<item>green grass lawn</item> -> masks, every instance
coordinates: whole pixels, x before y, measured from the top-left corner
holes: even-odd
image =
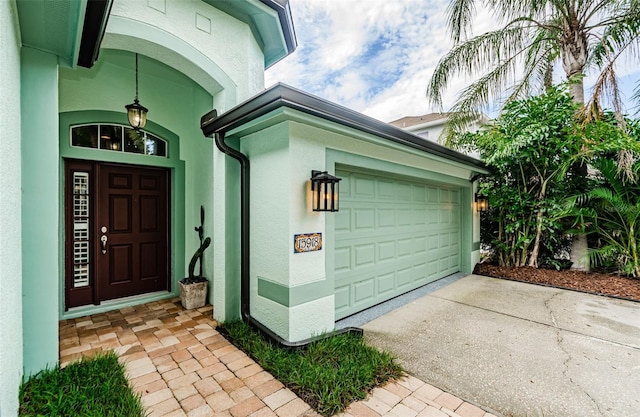
[[[42,371],[31,377],[20,386],[20,401],[19,416],[120,417],[141,417],[145,415],[139,395],[135,394],[125,375],[124,365],[119,363],[117,355],[113,352],[108,352],[67,365],[64,369],[59,367]]]
[[[252,357],[267,371],[279,380],[322,415],[329,416],[341,412],[352,402],[364,399],[371,389],[403,375],[403,370],[389,353],[379,351],[365,344],[361,336],[350,334],[343,334],[325,338],[311,344],[304,349],[296,350],[281,348],[270,343],[246,324],[241,321],[223,324],[223,328],[236,346]]]

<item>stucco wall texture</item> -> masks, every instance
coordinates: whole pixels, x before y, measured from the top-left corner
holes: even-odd
[[[0,254],[0,295],[2,299],[0,306],[0,380],[0,415],[9,417],[17,415],[18,403],[18,388],[21,380],[23,359],[22,354],[21,236],[20,189],[21,185],[20,128],[20,38],[15,1],[1,1],[0,6],[0,81],[0,130],[1,134],[0,147],[0,213]]]
[[[142,22],[146,25],[155,26],[183,40],[211,59],[233,80],[237,87],[236,104],[252,96],[264,87],[264,56],[250,29],[246,24],[199,0],[128,2],[121,0],[115,0],[111,11],[112,15]]]
[[[333,257],[334,213],[313,213],[309,203],[309,179],[312,170],[327,170],[333,174],[336,164],[356,166],[383,172],[399,167],[425,179],[434,178],[462,188],[471,189],[469,168],[420,151],[409,149],[380,138],[341,127],[325,121],[299,122],[293,111],[288,121],[276,122],[282,119],[274,115],[273,122],[264,119],[264,129],[253,126],[249,134],[243,136],[241,130],[233,134],[240,136],[241,149],[251,160],[251,297],[252,315],[288,341],[298,341],[333,329],[335,318]],[[320,251],[298,254],[293,252],[293,238],[294,234],[318,232],[323,234],[323,247]],[[288,306],[272,297],[260,295],[259,282],[268,283],[272,291],[297,295],[298,299],[288,298]],[[467,249],[461,249],[462,267],[466,271],[470,262],[476,259]],[[470,225],[479,221],[477,216],[472,217],[470,205],[464,211]]]

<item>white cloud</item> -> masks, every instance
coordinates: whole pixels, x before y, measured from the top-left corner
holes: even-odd
[[[447,0],[291,0],[290,4],[299,46],[293,54],[275,65],[266,72],[266,83],[283,82],[386,122],[408,115],[417,115],[440,110],[430,105],[426,98],[426,88],[437,62],[452,46],[446,27]],[[498,23],[486,10],[478,9],[474,29],[475,34],[482,33],[497,27]],[[460,77],[452,80],[444,96],[444,110],[449,108],[458,92],[472,81]]]

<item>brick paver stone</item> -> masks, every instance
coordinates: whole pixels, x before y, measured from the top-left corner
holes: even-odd
[[[443,412],[438,409],[431,406],[428,406],[426,409],[419,413],[417,417],[450,417],[445,413]]]
[[[274,377],[269,373],[265,371],[262,371],[244,380],[245,384],[250,388],[254,388],[266,382],[274,380]]]
[[[236,376],[242,379],[246,379],[262,371],[262,369],[259,365],[254,363],[254,364],[248,366],[235,371]]]
[[[214,414],[212,409],[206,404],[205,404],[201,406],[188,412],[187,415],[189,417],[209,417],[213,415]]]
[[[161,379],[161,375],[157,372],[153,372],[136,378],[130,379],[130,381],[134,387],[140,387],[155,381]]]
[[[275,410],[285,404],[297,397],[292,391],[286,388],[283,388],[278,391],[264,398],[263,399],[264,403],[268,406],[273,410]]]
[[[296,398],[275,410],[276,414],[280,417],[298,417],[302,415],[306,411],[310,409],[310,406],[299,398]]]
[[[462,417],[483,417],[485,413],[483,410],[476,406],[466,402],[464,402],[454,411]]]
[[[173,398],[173,393],[169,388],[165,388],[155,392],[148,394],[142,396],[142,402],[145,407],[149,407],[162,402],[168,399]]]
[[[272,410],[268,407],[265,406],[259,410],[251,414],[249,417],[277,417],[277,414]]]
[[[245,355],[243,356],[245,357],[240,357],[232,362],[228,363],[227,362],[227,366],[231,371],[235,372],[237,370],[241,369],[254,363],[254,361],[250,358]]]
[[[192,359],[192,354],[186,349],[182,349],[175,352],[171,353],[172,358],[177,362],[179,363],[185,361],[189,359]]]
[[[227,410],[235,405],[235,403],[225,391],[219,391],[205,398],[210,407],[216,412],[221,412]]]
[[[218,391],[223,390],[218,383],[210,377],[194,382],[194,386],[203,397],[206,397]]]
[[[168,387],[174,390],[192,384],[200,379],[196,373],[190,373],[168,381]]]
[[[166,372],[162,373],[162,378],[167,381],[170,381],[177,378],[184,376],[184,372],[181,369],[177,368],[176,369],[172,369]]]
[[[255,396],[255,395],[252,390],[245,386],[243,386],[229,393],[230,397],[237,403],[239,403],[250,398]]]
[[[384,389],[399,397],[403,399],[410,395],[412,391],[403,386],[398,384],[399,383],[389,383],[384,386]]]
[[[434,401],[439,404],[443,407],[445,407],[450,410],[456,410],[463,402],[462,400],[448,393],[444,392],[438,396]]]
[[[201,378],[205,378],[227,370],[224,364],[220,363],[217,363],[210,365],[196,371]]]
[[[172,411],[177,410],[181,408],[179,404],[175,398],[171,398],[149,408],[150,413],[148,417],[158,417],[165,416]]]
[[[400,403],[393,407],[389,413],[390,414],[397,417],[415,417],[418,413],[416,410],[412,409],[401,403]]]
[[[254,393],[260,398],[262,399],[268,396],[284,387],[284,385],[278,380],[273,379],[252,388]]]
[[[192,358],[187,360],[180,363],[179,365],[185,374],[200,370],[202,367],[196,359]]]
[[[296,395],[223,337],[216,329],[217,323],[212,318],[212,306],[194,310],[182,310],[179,299],[173,298],[77,319],[64,320],[59,323],[60,366],[85,356],[89,356],[106,349],[114,349],[125,365],[129,379],[145,405],[148,417],[322,417]],[[475,406],[409,375],[373,390],[367,400],[353,403],[339,417],[496,417]]]
[[[389,391],[385,388],[376,388],[371,391],[371,396],[383,402],[389,406],[392,407],[399,403],[402,398]]]
[[[443,391],[429,384],[425,384],[412,394],[412,395],[421,400],[425,402],[434,400],[443,393]]]
[[[246,417],[264,407],[265,404],[258,398],[255,395],[247,399],[230,408],[229,411],[233,417]]]
[[[199,394],[195,394],[180,401],[180,404],[183,410],[188,413],[188,412],[204,405],[206,405],[205,399]]]
[[[362,402],[367,406],[378,413],[378,414],[383,415],[387,413],[391,410],[391,406],[390,406],[374,396],[372,396]]]
[[[244,386],[246,386],[245,385],[242,380],[236,377],[220,382],[220,386],[227,392],[229,393],[234,391]]]
[[[419,412],[426,408],[427,404],[422,401],[411,395],[403,399],[401,403],[418,412]]]
[[[140,393],[142,395],[149,394],[160,390],[168,387],[165,381],[161,379],[159,380],[153,381],[147,384],[135,388],[136,392]]]
[[[380,414],[375,411],[366,405],[362,402],[354,402],[346,409],[346,413],[352,416],[356,417],[380,417]]]
[[[183,400],[196,394],[199,394],[194,385],[189,385],[173,390],[174,397],[180,402]]]

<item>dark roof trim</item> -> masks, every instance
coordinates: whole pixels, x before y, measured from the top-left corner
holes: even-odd
[[[483,162],[440,145],[426,140],[410,133],[357,112],[304,92],[284,84],[279,83],[219,116],[215,110],[201,117],[201,128],[205,136],[211,136],[217,133],[226,132],[243,125],[257,118],[281,107],[287,107],[352,128],[410,147],[485,171],[488,169]]]
[[[77,64],[82,67],[91,68],[94,64],[98,57],[102,40],[104,36],[113,1],[114,0],[88,0],[84,20],[80,47]]]
[[[287,48],[287,56],[295,51],[297,47],[297,41],[290,8],[288,0],[259,0],[264,4],[277,12],[283,32]],[[270,66],[276,63],[274,61]]]

